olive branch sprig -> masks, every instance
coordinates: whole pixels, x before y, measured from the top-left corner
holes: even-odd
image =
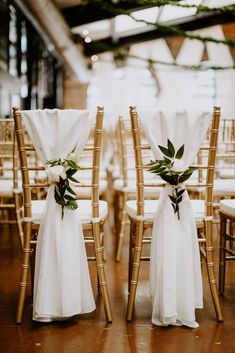
[[[46,164],[49,164],[52,175],[54,174],[54,178],[52,178],[52,181],[55,182],[54,197],[57,204],[61,205],[62,210],[62,214],[61,216],[63,220],[64,214],[64,207],[70,210],[74,210],[78,208],[76,200],[76,196],[77,194],[71,186],[71,182],[76,183],[80,183],[73,176],[77,171],[81,169],[81,168],[77,162],[77,157],[75,153],[74,153],[76,146],[68,155],[65,159],[57,159],[47,160]]]
[[[183,156],[184,152],[184,144],[176,151],[171,141],[167,138],[167,147],[162,146],[158,145],[159,148],[163,155],[163,159],[159,160],[151,160],[148,166],[151,167],[147,170],[161,177],[165,181],[172,186],[172,194],[168,195],[171,201],[172,206],[175,214],[177,214],[178,219],[180,219],[179,210],[179,205],[182,200],[184,191],[185,192],[186,188],[182,188],[180,184],[184,182],[191,177],[192,173],[198,168],[196,167],[190,166],[186,168],[181,160]]]

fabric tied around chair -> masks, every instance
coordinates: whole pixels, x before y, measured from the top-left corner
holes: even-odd
[[[47,160],[60,158],[64,159],[76,146],[75,153],[80,156],[90,133],[94,119],[88,111],[70,110],[47,110],[21,111],[22,119],[38,155],[45,167],[49,178],[51,182],[49,188],[44,213],[40,225],[38,236],[36,252],[33,304],[33,320],[46,322],[65,319],[77,314],[90,312],[95,309],[95,304],[89,274],[81,221],[79,215],[79,210],[71,210],[65,209],[63,220],[61,216],[61,206],[54,200],[54,192],[55,184],[63,172],[61,168],[48,168]]]
[[[52,167],[47,167],[46,169],[46,173],[50,182],[51,183],[55,183],[59,182],[60,178],[64,179],[66,178],[66,174],[63,166],[54,166]]]
[[[202,280],[201,275],[200,256],[195,221],[189,198],[187,191],[184,192],[182,200],[179,204],[180,220],[175,214],[169,197],[172,193],[173,187],[167,182],[161,193],[158,208],[154,219],[150,255],[150,294],[152,298],[152,323],[160,326],[175,325],[184,325],[194,328],[199,326],[195,319],[195,308],[203,308]],[[177,150],[184,143],[184,155],[183,157],[186,168],[192,164],[204,137],[209,126],[211,115],[206,112],[204,113],[195,111],[187,112],[169,112],[171,111],[159,112],[150,111],[146,112],[139,112],[139,116],[143,129],[152,149],[156,159],[162,159],[162,155],[158,145],[165,146],[169,138]]]

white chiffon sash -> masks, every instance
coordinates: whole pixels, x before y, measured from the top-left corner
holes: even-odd
[[[195,308],[203,308],[202,284],[199,249],[195,221],[187,191],[184,192],[182,202],[179,203],[180,221],[174,211],[168,196],[172,194],[172,186],[167,184],[160,197],[159,204],[154,220],[151,247],[150,274],[150,292],[152,299],[153,310],[152,313],[152,322],[157,325],[165,326],[170,324],[175,325],[185,325],[191,327],[198,327],[198,323],[195,320]],[[156,159],[162,159],[162,155],[157,145],[167,146],[167,137],[171,140],[176,150],[183,144],[185,145],[185,151],[182,159],[187,167],[191,165],[208,128],[210,120],[210,113],[188,112],[139,112],[139,116],[143,129],[150,144]]]
[[[95,304],[91,286],[84,241],[82,227],[78,212],[80,210],[64,210],[64,216],[61,220],[61,206],[56,203],[54,199],[54,185],[50,184],[46,204],[38,235],[36,254],[33,305],[33,319],[46,322],[59,319],[67,318],[80,313],[86,313],[95,310]],[[75,153],[80,157],[92,127],[93,120],[88,111],[71,110],[45,109],[46,110],[21,111],[22,118],[31,139],[42,162],[46,168],[46,161],[51,159],[66,158],[69,153],[76,147]]]

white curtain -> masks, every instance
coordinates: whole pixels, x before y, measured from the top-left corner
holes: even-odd
[[[158,209],[154,221],[151,246],[150,275],[150,292],[152,299],[153,308],[152,315],[152,322],[157,325],[185,325],[191,327],[198,327],[195,317],[195,308],[203,308],[202,291],[202,285],[199,250],[195,222],[188,194],[184,192],[182,201],[179,205],[180,213],[180,221],[174,212],[169,196],[172,192],[172,188],[168,183],[160,196]],[[151,111],[147,112],[138,112],[144,131],[154,153],[155,159],[162,159],[162,155],[157,145],[167,146],[167,139],[169,138],[177,150],[183,143],[185,146],[185,151],[182,159],[187,167],[191,165],[208,128],[210,120],[210,114],[206,113],[200,113],[195,111],[189,112],[172,112],[168,111],[162,112]]]
[[[39,321],[49,321],[66,318],[76,314],[89,312],[95,310],[95,305],[91,286],[81,222],[79,218],[78,210],[64,210],[64,218],[61,220],[61,206],[56,203],[54,199],[54,185],[51,184],[48,192],[46,205],[38,236],[36,256],[34,287],[33,314],[33,319]],[[46,168],[46,161],[51,159],[66,158],[69,153],[76,147],[75,151],[79,157],[82,152],[89,135],[93,122],[94,117],[90,116],[89,111],[46,109],[44,110],[21,111],[22,118],[30,137],[41,160]]]

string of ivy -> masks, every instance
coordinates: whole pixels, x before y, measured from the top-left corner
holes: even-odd
[[[143,23],[147,25],[155,26],[156,28],[164,33],[172,35],[180,35],[193,40],[199,40],[204,43],[210,42],[218,44],[223,44],[227,45],[231,47],[235,47],[235,40],[231,39],[226,39],[222,40],[207,36],[203,36],[183,30],[176,26],[170,25],[172,26],[168,26],[157,23],[151,22],[141,19],[137,19],[131,14],[129,14],[130,17],[137,22],[139,22]]]
[[[161,7],[166,5],[170,5],[179,7],[184,8],[189,8],[196,9],[198,13],[203,12],[220,14],[218,13],[230,13],[235,11],[235,5],[229,5],[218,7],[210,7],[200,4],[199,5],[193,4],[187,4],[183,3],[178,0],[138,0],[138,5],[151,6]],[[133,5],[136,5],[137,1],[133,0]],[[125,0],[124,1],[120,1],[119,4],[121,4],[125,3]],[[99,0],[95,0],[96,3],[96,1],[100,3],[101,1]],[[131,0],[127,2],[131,3]],[[104,0],[103,2],[104,5]]]
[[[166,62],[159,60],[150,59],[146,59],[133,55],[128,55],[129,58],[138,59],[144,61],[146,61],[150,64],[159,64],[167,66],[177,67],[182,69],[191,70],[197,70],[204,71],[211,70],[215,70],[219,71],[220,70],[224,70],[235,69],[235,64],[230,66],[221,66],[213,65],[209,66],[201,65],[188,65],[180,64],[173,62],[172,63]]]
[[[127,15],[131,18],[137,22],[140,22],[150,26],[153,26],[157,29],[166,34],[171,35],[180,35],[193,40],[199,40],[205,43],[210,42],[218,44],[224,44],[230,47],[235,47],[235,40],[231,39],[223,39],[225,40],[218,39],[208,36],[204,36],[180,29],[177,25],[164,25],[156,22],[152,22],[142,19],[136,19],[134,15],[127,10],[118,5],[114,5],[105,1],[99,0],[95,0],[91,2],[98,4],[102,8],[107,11],[111,12],[114,16],[121,15]],[[196,8],[198,12],[203,12],[226,13],[233,13],[235,10],[235,5],[226,6],[218,8],[211,8],[201,5],[190,5],[180,3],[176,1],[162,0],[139,0],[137,5],[147,5],[162,6],[171,4],[171,5],[188,8]],[[119,2],[120,6],[124,1]],[[136,1],[132,3],[136,4]]]
[[[175,62],[167,62],[159,60],[143,58],[135,55],[130,54],[126,51],[122,50],[114,50],[113,53],[118,56],[120,61],[123,60],[123,61],[129,58],[131,59],[135,59],[146,62],[148,64],[158,64],[173,67],[175,67],[186,70],[192,70],[203,71],[214,70],[218,71],[223,70],[231,70],[235,69],[235,64],[233,65],[228,66],[208,65],[206,66],[202,64],[197,65],[193,65],[179,64]],[[102,59],[102,61],[106,61],[104,60]],[[133,67],[133,65],[130,66]]]

